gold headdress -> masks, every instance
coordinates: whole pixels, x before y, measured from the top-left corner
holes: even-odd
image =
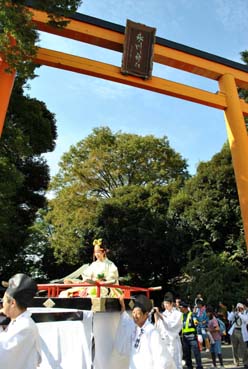
[[[100,251],[104,253],[105,256],[105,250],[102,246],[102,239],[95,239],[93,242],[94,249],[93,258],[94,261],[95,257],[95,253]]]
[[[102,245],[102,239],[101,238],[100,239],[96,239],[93,241],[93,245],[96,249],[96,247],[100,249]]]

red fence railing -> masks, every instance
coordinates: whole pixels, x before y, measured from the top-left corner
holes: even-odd
[[[60,293],[60,292],[73,287],[90,287],[95,286],[97,289],[96,297],[100,297],[101,295],[101,289],[102,287],[109,288],[117,288],[122,290],[124,294],[124,298],[128,298],[127,299],[131,298],[132,293],[143,292],[145,293],[148,298],[150,298],[150,292],[152,291],[161,290],[162,288],[161,286],[157,287],[148,287],[150,288],[136,287],[123,285],[109,284],[102,284],[98,282],[93,283],[95,284],[82,283],[64,284],[38,284],[38,291],[47,291],[47,297],[58,297]]]

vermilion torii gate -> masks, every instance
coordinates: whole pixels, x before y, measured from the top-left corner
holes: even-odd
[[[248,89],[248,67],[244,65],[207,53],[157,37],[154,47],[154,62],[162,64],[195,74],[217,81],[219,85],[219,90],[217,94],[154,76],[148,80],[128,75],[122,75],[119,67],[97,61],[44,48],[40,48],[34,61],[36,63],[105,79],[156,92],[183,99],[218,109],[224,111],[227,130],[236,180],[247,248],[248,250],[248,137],[244,119],[248,114],[248,105],[238,97],[237,87]],[[69,19],[69,24],[63,29],[53,28],[47,24],[48,18],[46,13],[31,8],[33,19],[39,30],[60,36],[69,38],[119,52],[123,51],[125,27],[77,13]],[[0,55],[0,135],[3,128],[6,113],[14,81],[14,74],[5,74],[6,64]]]

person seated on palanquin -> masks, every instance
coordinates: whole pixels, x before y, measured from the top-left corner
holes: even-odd
[[[64,279],[64,283],[67,284],[79,283],[86,284],[95,284],[99,283],[102,285],[115,284],[119,284],[119,275],[118,270],[115,264],[106,257],[107,249],[103,245],[102,239],[96,239],[93,243],[94,248],[93,259],[94,260],[88,267],[83,270],[82,275],[82,281],[73,279]],[[88,297],[86,296],[95,297],[97,294],[97,286],[79,286],[65,290],[60,293],[59,297]],[[122,290],[118,288],[101,287],[101,297],[118,297],[122,294]]]

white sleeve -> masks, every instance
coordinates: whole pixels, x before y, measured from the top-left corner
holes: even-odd
[[[85,269],[82,274],[82,280],[85,281],[87,279],[92,279],[93,271],[93,263],[92,263],[88,266],[89,267]]]
[[[0,351],[1,367],[6,368],[15,368],[15,361],[19,359],[21,362],[24,358],[29,357],[30,346],[34,346],[33,350],[36,350],[36,366],[40,361],[40,351],[38,342],[36,342],[38,339],[38,334],[36,335],[29,327],[25,327],[27,328],[22,329],[17,333],[10,335],[8,331],[0,333]]]
[[[246,325],[248,322],[248,314],[243,314],[239,313],[239,316],[243,323],[244,322]]]
[[[182,328],[182,322],[181,313],[179,312],[174,312],[172,316],[168,319],[167,319],[165,323],[167,324],[167,328],[169,332],[172,336],[177,336],[181,330]]]
[[[157,324],[156,322],[155,326],[159,331],[162,337],[166,334],[166,330],[168,332],[170,336],[175,337],[178,335],[182,328],[182,323],[181,314],[174,313],[169,319],[167,317],[167,319],[162,315],[163,318],[158,319]]]
[[[116,335],[114,343],[114,346],[118,353],[122,355],[129,356],[131,351],[132,338],[132,334],[135,328],[134,322],[133,321],[126,311],[124,311],[120,316],[120,320],[116,331]]]
[[[235,315],[233,311],[229,312],[228,313],[228,318],[229,322],[233,321],[234,319],[234,315]]]
[[[109,265],[108,272],[106,276],[105,275],[106,282],[104,283],[117,284],[118,282],[119,277],[118,273],[118,270],[116,266],[112,261]]]
[[[156,369],[176,369],[176,367],[174,361],[167,348],[163,343],[160,337],[158,332],[156,330],[152,330],[154,331],[151,331],[150,342],[150,347],[153,358],[153,367]]]
[[[159,332],[162,338],[164,338],[164,337],[166,333],[166,326],[165,322],[163,318],[158,318],[158,319],[154,326],[155,326],[155,327]]]

